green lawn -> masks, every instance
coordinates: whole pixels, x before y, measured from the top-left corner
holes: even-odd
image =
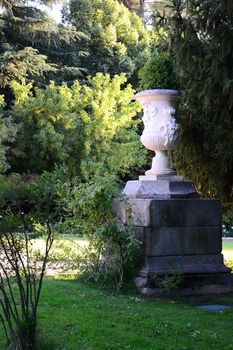
[[[224,258],[227,260],[231,260],[232,262],[233,258],[233,239],[231,240],[223,240],[223,250]]]
[[[67,280],[45,279],[39,311],[39,326],[41,338],[49,340],[45,346],[41,346],[39,350],[166,350],[233,350],[233,335],[232,328],[233,320],[233,293],[226,296],[210,296],[199,298],[167,300],[145,298],[135,292],[121,295],[100,289],[95,286],[87,286],[76,280]],[[209,304],[209,303],[231,305],[232,309],[221,311],[198,310],[193,308],[194,305]],[[224,240],[223,245],[224,250],[233,253],[233,242]],[[0,328],[0,350],[4,348],[3,332]]]
[[[223,240],[223,249],[226,250],[232,250],[233,253],[233,239],[226,239],[228,240]]]
[[[211,349],[221,350],[233,349],[233,334],[232,329],[233,311],[211,311],[194,309],[192,304],[181,302],[175,303],[168,301],[145,299],[138,295],[118,295],[83,285],[75,281],[61,281],[52,280],[46,281],[41,302],[40,320],[43,327],[47,329],[47,335],[56,338],[58,349],[69,350],[113,350],[117,349],[152,350],[185,350],[201,350]],[[222,301],[218,298],[212,302],[216,303],[222,302],[233,306],[233,294]]]
[[[228,350],[233,349],[233,334],[232,329],[233,317],[233,294],[223,297],[208,297],[192,300],[162,300],[143,297],[137,294],[119,295],[105,291],[93,286],[86,286],[77,281],[51,280],[45,280],[40,306],[39,317],[40,326],[43,331],[43,337],[48,339],[51,343],[39,350],[161,350]],[[223,303],[232,306],[231,310],[220,311],[198,310],[192,307],[204,303]]]

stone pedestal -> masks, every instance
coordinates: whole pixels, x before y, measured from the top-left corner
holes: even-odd
[[[141,227],[142,232],[141,267],[135,282],[142,292],[148,295],[166,296],[170,293],[180,295],[219,293],[233,291],[233,276],[230,268],[225,267],[222,254],[221,219],[221,206],[219,200],[209,199],[201,199],[191,181],[187,181],[176,173],[171,167],[167,151],[174,150],[179,140],[179,127],[174,114],[179,98],[178,90],[145,90],[135,95],[135,99],[139,100],[143,105],[144,109],[143,119],[144,129],[140,139],[145,147],[155,152],[155,156],[152,161],[152,167],[136,181],[127,182],[124,191],[126,201],[120,202],[114,201],[113,210],[123,223]]]
[[[172,178],[160,177],[160,179],[146,180],[142,177],[139,181],[129,181],[126,185],[124,192],[126,196],[126,201],[113,203],[114,211],[122,222],[142,228],[142,246],[141,250],[142,264],[135,282],[138,287],[144,294],[161,296],[170,294],[188,295],[229,292],[233,290],[233,277],[230,273],[231,269],[225,266],[222,255],[221,216],[221,206],[220,201],[213,199],[200,199],[191,181],[186,181],[176,175]],[[176,276],[181,280],[174,290],[161,287],[157,281],[162,281]]]

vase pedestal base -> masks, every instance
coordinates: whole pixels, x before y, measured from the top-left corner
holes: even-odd
[[[147,295],[165,296],[171,293],[178,295],[198,295],[212,293],[224,293],[233,291],[233,276],[230,268],[225,266],[222,252],[221,217],[221,204],[219,200],[211,199],[201,199],[190,181],[163,178],[159,180],[149,180],[129,181],[124,190],[126,201],[115,201],[113,205],[114,212],[123,223],[134,226],[142,243],[140,252],[141,264],[135,282],[140,291]]]
[[[233,275],[229,273],[209,274],[190,274],[174,275],[156,276],[147,274],[145,275],[142,274],[135,279],[135,284],[142,294],[147,296],[164,297],[173,297],[196,296],[214,294],[223,294],[228,293],[233,291]]]

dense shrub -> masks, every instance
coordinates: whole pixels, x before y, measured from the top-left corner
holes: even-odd
[[[171,42],[177,68],[179,72],[181,85],[183,92],[180,106],[179,119],[181,127],[181,146],[175,153],[176,168],[189,178],[194,180],[200,192],[206,196],[218,196],[226,202],[233,202],[233,125],[232,121],[233,109],[233,72],[231,63],[233,58],[233,2],[226,0],[173,0],[173,11],[170,23],[171,27]]]
[[[15,104],[12,110],[13,119],[18,122],[20,127],[14,147],[21,151],[16,154],[8,154],[11,170],[19,173],[28,172],[40,173],[44,170],[52,171],[56,165],[66,164],[73,175],[77,175],[82,179],[88,179],[97,174],[102,176],[109,175],[122,175],[128,172],[131,166],[141,166],[144,161],[144,154],[136,132],[138,123],[134,116],[142,109],[138,101],[132,101],[134,92],[130,85],[124,86],[126,79],[124,75],[116,76],[111,79],[109,75],[98,74],[94,77],[89,79],[89,83],[81,86],[78,81],[74,82],[73,86],[69,87],[65,84],[58,86],[51,82],[45,90],[36,89],[33,96],[31,90],[33,85],[14,82],[12,86],[15,96]]]
[[[143,66],[139,72],[140,86],[140,90],[153,89],[178,89],[178,80],[175,71],[173,60],[170,54],[166,52],[162,52],[160,53],[154,53],[144,66]]]
[[[135,228],[133,229],[128,226],[125,226],[113,219],[111,222],[106,222],[96,230],[94,235],[91,237],[89,246],[81,261],[80,269],[82,273],[82,277],[85,281],[96,282],[102,285],[116,289],[118,291],[130,282],[131,282],[135,276],[139,264],[140,238],[135,232]]]

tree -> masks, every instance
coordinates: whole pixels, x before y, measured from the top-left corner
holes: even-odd
[[[57,86],[52,82],[44,89],[36,88],[33,96],[31,92],[32,84],[14,82],[12,86],[15,97],[15,103],[12,109],[12,119],[18,124],[20,129],[13,147],[21,151],[18,155],[8,153],[8,160],[11,166],[11,170],[20,173],[28,171],[38,173],[44,170],[53,170],[56,164],[66,163],[71,173],[78,175],[80,179],[85,180],[97,175],[122,175],[128,172],[131,166],[143,164],[144,156],[136,131],[138,122],[134,117],[141,108],[138,102],[132,102],[134,92],[130,85],[123,87],[126,82],[125,75],[115,76],[111,79],[109,75],[98,74],[89,80],[88,84],[82,85],[76,80],[71,88],[64,84]]]
[[[79,57],[80,53],[77,44],[81,34],[73,29],[59,25],[53,20],[43,11],[36,7],[39,3],[49,5],[61,1],[53,0],[28,1],[22,0],[1,0],[0,4],[3,8],[3,12],[0,16],[0,87],[5,89],[13,79],[19,81],[23,78],[36,81],[37,84],[44,84],[48,83],[49,79],[59,77],[61,79],[70,75],[73,77],[80,75],[79,62]]]
[[[75,27],[77,31],[82,30],[90,39],[82,43],[84,50],[91,54],[87,57],[83,57],[81,61],[81,66],[87,68],[90,74],[94,74],[97,72],[109,73],[113,75],[117,73],[125,72],[128,77],[132,77],[131,80],[135,79],[137,71],[148,57],[149,51],[150,35],[146,30],[141,20],[136,14],[132,13],[122,4],[115,0],[70,0],[69,5],[64,12],[64,17],[66,21]]]
[[[139,14],[143,14],[144,10],[143,8],[144,6],[145,0],[117,0],[121,3],[122,3],[131,10],[137,11]]]
[[[177,68],[179,73],[183,90],[179,115],[182,135],[181,146],[175,153],[175,162],[177,167],[187,176],[195,181],[199,189],[204,195],[221,197],[226,202],[233,200],[233,125],[232,121],[233,111],[233,72],[232,65],[228,63],[233,61],[233,2],[226,0],[173,0],[173,14],[170,19],[172,38],[172,48],[175,56]]]

